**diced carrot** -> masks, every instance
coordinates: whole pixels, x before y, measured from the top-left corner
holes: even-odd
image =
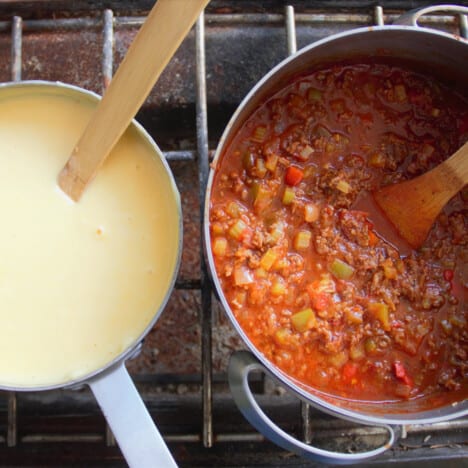
[[[294,166],[289,166],[286,170],[285,177],[285,181],[287,185],[291,186],[295,186],[299,184],[302,180],[304,175],[302,170]]]

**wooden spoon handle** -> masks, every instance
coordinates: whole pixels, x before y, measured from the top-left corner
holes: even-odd
[[[126,129],[151,90],[154,84],[178,47],[209,0],[158,0],[135,38],[96,110],[92,116],[84,132],[72,152],[71,156],[57,178],[59,185],[73,200],[78,201],[87,185],[92,179],[117,141]]]
[[[411,182],[412,184],[417,186],[418,193],[423,194],[422,198],[426,201],[421,208],[434,213],[434,218],[447,202],[460,190],[468,183],[468,141],[449,158],[433,169],[427,172]]]
[[[468,183],[468,141],[463,146],[456,151],[453,155],[437,167],[434,171],[440,170],[442,175],[447,181],[446,185],[450,185],[452,187],[453,193],[457,193],[461,189]]]

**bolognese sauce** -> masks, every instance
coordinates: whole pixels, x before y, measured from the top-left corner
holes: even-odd
[[[380,225],[373,225],[371,213],[357,208],[359,197],[380,187],[414,177],[434,167],[468,140],[468,99],[435,81],[404,67],[370,61],[365,63],[337,64],[297,78],[257,109],[249,118],[217,162],[210,202],[210,237],[216,271],[225,296],[237,320],[255,347],[272,363],[294,379],[317,390],[348,398],[377,401],[408,399],[440,392],[462,392],[466,397],[468,373],[467,274],[467,225],[468,193],[466,189],[453,198],[440,215],[420,250],[401,253],[388,239]]]

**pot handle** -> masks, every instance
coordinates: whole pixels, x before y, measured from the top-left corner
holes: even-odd
[[[434,5],[427,7],[411,10],[397,18],[393,24],[397,25],[418,26],[417,22],[420,17],[424,15],[429,13],[443,11],[457,13],[461,14],[468,15],[468,7],[461,6],[457,5]]]
[[[87,382],[104,414],[107,421],[128,464],[132,468],[173,467],[177,466],[162,437],[155,425],[123,363],[122,361],[109,370],[98,375]]]
[[[300,456],[324,463],[341,464],[352,464],[381,454],[391,447],[395,440],[395,432],[390,426],[382,425],[389,433],[389,440],[382,447],[364,452],[349,454],[324,450],[299,441],[282,430],[272,421],[268,417],[259,406],[252,395],[248,382],[248,377],[251,371],[261,371],[271,376],[269,370],[251,353],[247,351],[238,351],[231,355],[228,370],[228,377],[230,389],[237,406],[247,420],[260,432],[266,437],[279,446]]]

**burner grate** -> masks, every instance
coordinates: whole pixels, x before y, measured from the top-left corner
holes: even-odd
[[[236,409],[228,392],[223,367],[231,350],[240,346],[236,340],[218,358],[216,333],[227,326],[212,291],[201,247],[200,221],[203,217],[203,201],[212,151],[223,127],[245,91],[286,54],[291,54],[311,41],[352,27],[390,24],[399,15],[398,11],[364,5],[350,9],[317,8],[316,2],[310,2],[314,10],[307,10],[302,2],[282,8],[283,1],[272,2],[272,12],[238,12],[231,2],[215,2],[206,15],[201,15],[187,41],[186,50],[173,60],[182,62],[173,67],[168,77],[184,67],[195,75],[194,82],[166,79],[158,92],[152,94],[139,115],[143,124],[166,148],[163,153],[173,168],[190,167],[195,180],[189,183],[196,213],[188,222],[194,236],[189,245],[197,259],[181,272],[176,283],[176,292],[196,294],[193,302],[186,302],[196,315],[196,340],[201,346],[201,354],[194,353],[191,358],[199,361],[191,370],[180,373],[168,367],[162,373],[154,373],[152,368],[133,372],[137,385],[179,464],[211,466],[269,465],[274,466],[305,466],[306,462],[273,445],[253,430]],[[80,462],[87,465],[122,464],[122,458],[111,433],[90,393],[81,389],[48,392],[40,394],[5,392],[0,400],[0,459],[7,464],[63,464]],[[32,19],[15,16],[0,22],[0,44],[11,42],[9,65],[0,68],[0,79],[14,81],[39,77],[43,71],[39,65],[37,71],[25,55],[25,35],[36,35],[46,41],[51,36],[50,51],[57,43],[56,31],[62,37],[73,34],[94,33],[91,40],[101,36],[100,68],[89,81],[69,76],[65,71],[57,78],[102,92],[111,80],[115,58],[123,55],[128,45],[128,39],[143,22],[143,15],[117,16],[113,10],[107,9],[78,17],[72,12],[67,17]],[[279,425],[307,442],[330,444],[341,451],[376,445],[385,435],[385,431],[331,418],[298,401],[268,379],[259,375],[252,384],[258,392],[258,401]],[[402,436],[393,449],[368,465],[398,463],[407,466],[435,466],[443,460],[446,464],[458,463],[466,457],[468,418],[428,425],[409,425],[402,428]],[[222,54],[227,42],[235,38],[245,50],[257,43],[260,30],[273,28],[282,43],[275,55],[266,57],[257,68],[243,55],[239,58],[247,64],[245,89],[235,85],[213,63],[223,63]],[[160,105],[167,112],[167,94],[175,93],[177,97],[173,103],[194,119],[188,124],[183,122],[181,134],[172,131],[160,138],[160,128],[165,129],[161,115],[154,120],[155,108]],[[431,15],[421,19],[422,24],[467,36],[467,16]],[[66,67],[57,57],[52,57],[53,66]],[[174,113],[170,118],[169,126],[182,114]],[[116,36],[125,32],[118,47]],[[181,136],[183,144],[174,143]],[[45,73],[56,80],[57,75]]]

